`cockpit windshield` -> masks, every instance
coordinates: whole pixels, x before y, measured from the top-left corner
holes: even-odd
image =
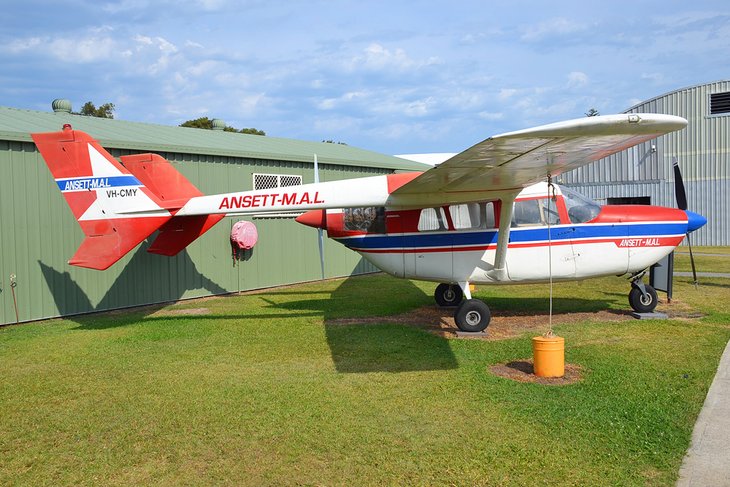
[[[560,189],[564,199],[568,215],[572,223],[585,223],[595,218],[601,210],[601,206],[589,198],[567,187],[561,185]]]

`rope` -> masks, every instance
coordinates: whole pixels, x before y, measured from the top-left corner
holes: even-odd
[[[555,187],[552,182],[551,174],[547,174],[548,190],[547,217],[548,239],[549,269],[549,327],[548,332],[544,335],[546,338],[550,338],[554,336],[552,325],[553,305],[553,286],[552,263],[552,250],[551,229],[550,206],[550,201],[556,201]]]

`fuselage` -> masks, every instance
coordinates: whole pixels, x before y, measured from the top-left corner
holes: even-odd
[[[505,283],[534,283],[550,280],[575,280],[608,275],[621,275],[639,271],[653,264],[672,251],[682,240],[688,230],[688,215],[683,211],[670,208],[634,205],[600,206],[568,189],[541,183],[524,189],[515,200],[506,261],[506,276],[493,273],[497,246],[501,200],[456,204],[434,208],[402,209],[375,207],[327,210],[320,226],[327,228],[328,236],[357,252],[380,269],[394,276],[439,282]]]

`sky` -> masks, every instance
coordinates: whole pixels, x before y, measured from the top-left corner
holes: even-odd
[[[592,107],[602,114],[619,113],[640,102],[680,88],[730,78],[730,3],[725,0],[502,1],[296,0],[120,0],[12,1],[4,5],[0,36],[0,106],[47,111],[55,98],[68,98],[76,111],[86,102],[114,103],[116,119],[172,125],[200,117],[219,118],[235,128],[254,127],[272,136],[316,141],[331,140],[387,154],[461,151],[492,135],[582,116]]]

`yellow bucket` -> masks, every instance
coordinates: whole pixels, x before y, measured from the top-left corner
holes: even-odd
[[[540,377],[561,377],[565,375],[564,354],[564,338],[556,336],[548,337],[538,336],[532,338],[534,366],[534,374]]]

